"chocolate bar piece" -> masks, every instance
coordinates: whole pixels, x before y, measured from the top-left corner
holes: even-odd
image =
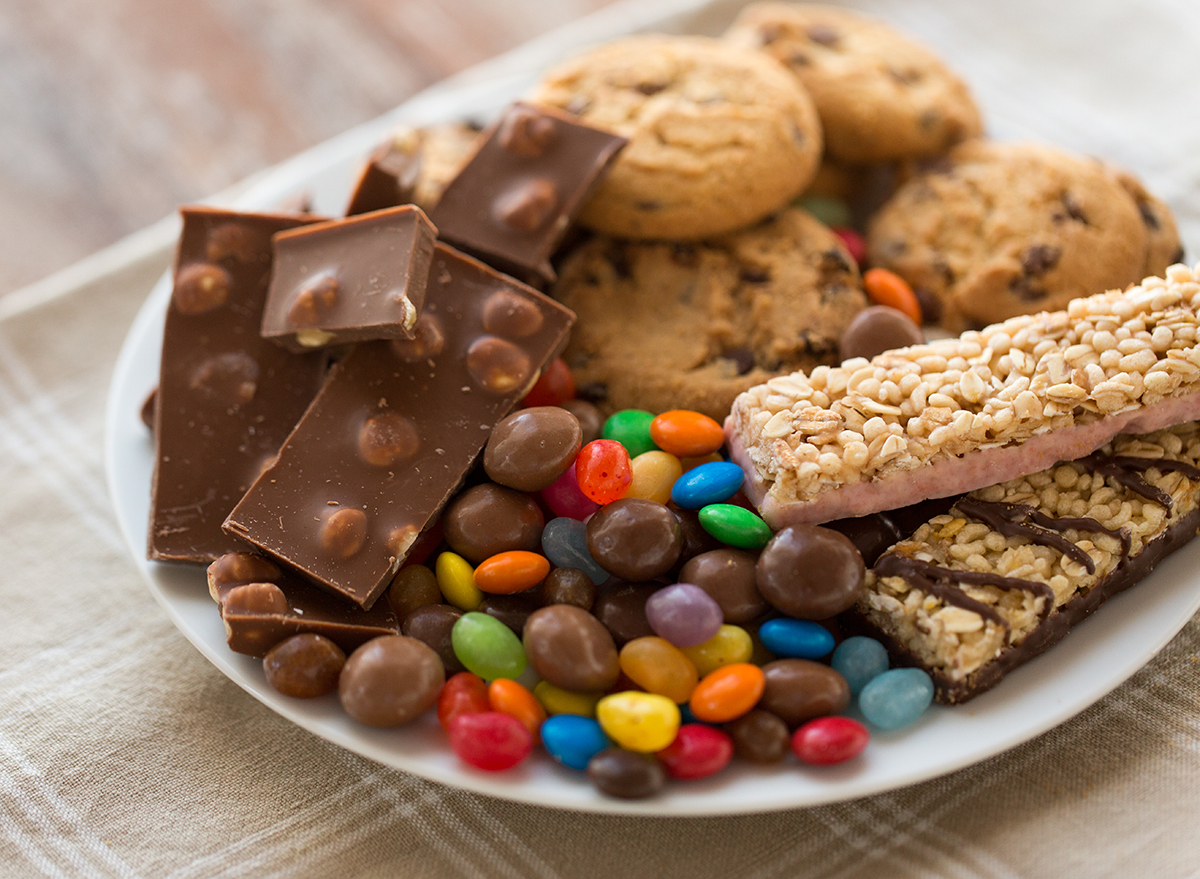
[[[565,115],[520,103],[513,105],[489,131],[471,159],[446,188],[430,216],[443,239],[526,280],[554,281],[555,275],[549,261],[567,231],[571,221],[627,142],[625,138],[578,123]]]
[[[320,393],[279,453],[277,461],[259,478],[229,516],[225,528],[332,591],[370,608],[405,558],[417,536],[435,516],[469,470],[496,424],[527,391],[543,367],[560,349],[574,317],[567,308],[443,244],[436,245],[427,296],[414,339],[360,343],[335,366]]]
[[[410,338],[424,299],[429,265],[437,232],[420,209],[410,205],[313,225],[277,235],[274,240],[274,263],[262,326],[262,335],[293,351],[302,352],[316,347],[372,339]]]
[[[1108,598],[1140,581],[1165,557],[1196,535],[1200,520],[1200,425],[1193,423],[1144,435],[1121,435],[1097,454],[974,492],[956,501],[948,513],[935,516],[880,557],[866,577],[866,592],[851,614],[855,627],[881,639],[901,664],[921,666],[933,677],[937,701],[949,704],[962,703],[994,686],[1007,672],[1050,648]]]
[[[210,594],[219,605],[230,649],[236,652],[260,657],[285,638],[302,633],[318,634],[330,639],[348,653],[372,638],[400,633],[401,623],[388,601],[382,601],[370,610],[362,610],[330,596],[297,577],[287,575],[265,557],[251,552],[232,552],[220,557],[209,566],[207,573]]]
[[[271,268],[271,235],[319,219],[300,215],[243,213],[207,207],[183,208],[183,228],[177,254],[174,289],[166,317],[159,386],[153,411],[153,429],[157,446],[148,537],[148,558],[205,562],[246,545],[221,530],[222,522],[292,429],[319,388],[327,365],[323,354],[295,355],[261,339],[259,331]]]
[[[419,135],[413,129],[398,133],[390,140],[379,147],[369,158],[354,186],[345,214],[351,216],[408,204],[413,202],[421,167]]]

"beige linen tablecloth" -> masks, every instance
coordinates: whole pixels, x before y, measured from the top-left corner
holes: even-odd
[[[470,795],[379,766],[317,739],[270,712],[219,673],[175,630],[141,581],[118,532],[101,471],[104,399],[115,356],[134,313],[170,258],[170,222],[46,282],[0,301],[0,560],[0,876],[108,877],[339,876],[638,877],[642,876],[837,877],[940,875],[969,877],[1198,876],[1200,855],[1200,627],[1194,619],[1150,664],[1108,697],[1066,724],[1012,751],[941,779],[849,803],[749,817],[690,819],[633,819],[565,813]],[[866,4],[937,44],[938,33],[967,34],[967,42],[940,46],[967,75],[1006,134],[1030,133],[1135,165],[1179,212],[1193,257],[1200,206],[1194,189],[1200,139],[1191,106],[1200,65],[1189,45],[1200,32],[1195,5],[1186,2],[1062,4],[879,3]],[[1070,53],[1111,53],[1114,70],[1100,81],[1073,78]],[[1078,106],[1093,106],[1103,98],[1113,115],[1077,128]],[[1033,79],[1032,56],[1050,72]],[[1063,15],[1066,8],[1089,11],[1077,21]],[[1147,80],[1175,91],[1145,92]],[[1045,119],[1047,100],[1064,111]],[[1134,136],[1130,126],[1161,122]]]

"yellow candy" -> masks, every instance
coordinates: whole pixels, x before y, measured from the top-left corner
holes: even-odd
[[[435,573],[438,585],[447,603],[465,611],[476,611],[482,600],[483,594],[475,584],[474,577],[474,569],[466,559],[452,552],[447,551],[441,553],[436,560]]]
[[[591,717],[595,716],[596,706],[602,696],[600,693],[587,693],[570,691],[558,687],[546,681],[540,681],[532,692],[550,715],[569,714]]]
[[[677,705],[665,696],[635,691],[625,691],[601,698],[597,706],[597,718],[603,731],[620,746],[630,750],[645,753],[652,753],[663,749],[673,741],[681,721],[681,716]]]
[[[698,681],[698,675],[695,665],[676,647],[664,639],[652,635],[628,641],[619,652],[619,662],[621,669],[629,679],[647,691],[665,696],[677,704],[688,701]]]
[[[750,661],[754,650],[752,638],[746,630],[740,627],[726,624],[722,626],[716,635],[699,645],[681,649],[683,654],[693,662],[702,678],[721,667],[735,663],[745,663]]]
[[[670,500],[671,490],[675,482],[683,473],[683,468],[678,457],[666,452],[656,450],[642,453],[631,460],[632,481],[624,497],[642,498],[665,504]]]

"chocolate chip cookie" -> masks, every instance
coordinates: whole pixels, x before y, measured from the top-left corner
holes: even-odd
[[[790,69],[811,94],[823,126],[828,154],[847,163],[870,163],[938,155],[959,141],[980,134],[980,114],[965,84],[933,54],[882,23],[839,8],[811,4],[757,3],[745,8],[723,39],[728,43],[746,48],[760,48]]]
[[[626,38],[594,49],[548,72],[529,98],[531,102],[572,112],[586,124],[615,131],[631,140],[579,218],[581,224],[597,232],[632,239],[693,240],[722,234],[750,225],[784,206],[805,188],[814,175],[822,150],[820,125],[812,102],[799,82],[763,53],[730,46],[709,38],[649,35]]]
[[[857,267],[836,236],[803,209],[790,208],[752,228],[701,243],[638,243],[603,237],[592,239],[567,259],[552,295],[577,312],[578,320],[565,356],[582,391],[596,398],[609,411],[632,407],[656,411],[688,407],[722,420],[737,394],[781,372],[838,362],[837,340],[848,323],[866,304]]]
[[[1185,261],[1185,254],[1174,217],[1168,206],[1148,192],[1140,181],[1127,171],[1113,167],[1111,169],[1122,186],[1134,200],[1146,229],[1148,242],[1146,259],[1141,277],[1162,276],[1168,266]]]

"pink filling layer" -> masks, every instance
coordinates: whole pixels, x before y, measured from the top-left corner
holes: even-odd
[[[957,458],[940,460],[911,471],[893,473],[876,480],[827,489],[810,501],[781,501],[769,493],[770,485],[761,478],[732,427],[732,417],[725,422],[730,458],[746,472],[745,494],[755,503],[765,521],[775,530],[794,524],[814,524],[900,508],[927,499],[960,494],[1044,470],[1058,462],[1086,456],[1120,433],[1146,433],[1200,418],[1200,392],[1195,392],[1082,425],[1067,427],[1034,436],[1014,445],[978,450]]]

